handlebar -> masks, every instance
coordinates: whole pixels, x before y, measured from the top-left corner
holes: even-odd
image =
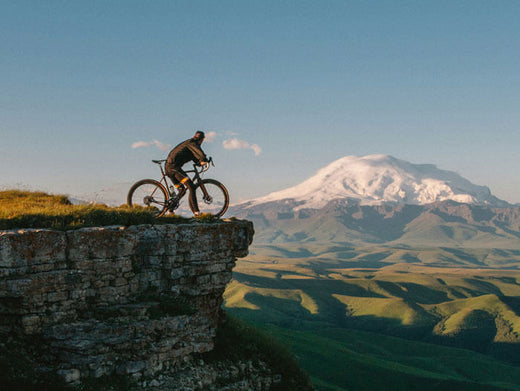
[[[213,160],[211,156],[206,163],[206,164],[203,165],[201,170],[200,173],[203,173],[207,171],[210,167],[210,165],[215,166]],[[194,163],[194,168],[196,169],[197,164],[196,166]]]
[[[211,164],[207,163],[203,166],[202,167],[202,168],[200,172],[200,173],[204,173],[205,172],[209,169],[210,165]]]

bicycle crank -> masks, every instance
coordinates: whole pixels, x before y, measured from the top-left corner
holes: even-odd
[[[179,207],[179,198],[180,197],[176,196],[172,198],[168,201],[168,207],[167,207],[169,211],[173,212],[175,210]]]

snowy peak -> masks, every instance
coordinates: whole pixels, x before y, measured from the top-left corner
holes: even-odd
[[[425,205],[435,202],[451,200],[461,203],[477,204],[495,206],[507,206],[508,204],[493,196],[487,187],[475,185],[466,179],[454,172],[442,170],[431,164],[414,164],[386,155],[371,155],[363,157],[348,156],[335,161],[321,169],[313,176],[300,184],[290,188],[250,201],[251,206],[269,202],[285,200],[293,200],[298,203],[297,209],[307,208],[318,209],[323,207],[331,201],[348,199],[356,201],[364,205],[376,205],[384,203]]]

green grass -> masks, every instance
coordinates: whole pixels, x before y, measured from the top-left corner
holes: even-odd
[[[436,325],[434,332],[440,335],[455,336],[465,332],[472,331],[472,334],[481,333],[493,331],[492,342],[516,343],[520,343],[520,318],[500,297],[490,294],[467,299],[460,299],[438,305],[432,307],[432,310],[443,316],[443,321]],[[492,320],[492,324],[489,325],[488,319]]]
[[[321,390],[441,390],[498,390],[503,389],[516,390],[520,389],[520,368],[493,359],[467,350],[451,348],[397,338],[368,332],[335,328],[322,328],[311,331],[295,331],[273,326],[263,326],[264,330],[292,348],[297,353],[301,366],[310,372],[314,384]]]
[[[245,322],[234,316],[226,315],[226,322],[218,327],[214,350],[203,356],[209,361],[229,360],[234,361],[257,359],[266,362],[271,369],[273,374],[280,374],[282,377],[281,382],[273,385],[272,390],[275,391],[295,390],[304,391],[313,389],[308,374],[301,370],[292,352],[285,346],[279,343],[276,339],[249,323]]]
[[[407,272],[391,265],[380,269],[338,268],[336,263],[329,269],[315,261],[309,261],[307,265],[301,260],[296,264],[291,259],[273,264],[238,261],[233,280],[228,286],[224,295],[227,307],[235,309],[248,319],[286,325],[303,321],[322,322],[337,326],[384,332],[398,336],[410,333],[415,339],[421,334],[444,343],[455,343],[470,339],[474,342],[480,335],[482,339],[480,349],[490,348],[489,343],[520,344],[520,317],[504,298],[520,296],[520,272],[511,270],[444,269],[405,265]],[[468,347],[467,341],[461,346]]]
[[[520,389],[520,379],[517,375],[520,362],[520,271],[514,268],[501,269],[480,267],[486,263],[518,265],[518,250],[489,249],[364,247],[360,248],[319,244],[304,246],[318,256],[295,257],[296,253],[303,254],[301,243],[283,245],[284,251],[278,252],[278,246],[256,246],[248,259],[238,261],[234,271],[234,279],[225,292],[225,305],[232,314],[274,330],[273,335],[292,347],[320,390],[367,389],[421,389],[422,382],[433,389]],[[496,381],[489,373],[488,367],[497,372]],[[399,351],[398,346],[403,346],[410,350],[408,354]],[[511,369],[515,375],[508,379],[507,372]],[[386,381],[372,380],[374,374]],[[363,349],[368,350],[360,356],[355,356]]]
[[[401,298],[387,298],[357,297],[338,295],[332,296],[345,305],[348,316],[353,317],[364,317],[362,316],[375,317],[399,321],[401,325],[406,326],[421,325],[430,323],[434,317],[428,315],[427,311],[420,311],[420,307],[412,306]]]
[[[35,228],[48,228],[65,230],[96,226],[121,225],[126,226],[138,224],[176,223],[190,221],[178,216],[169,216],[155,219],[151,210],[144,208],[130,208],[125,205],[118,207],[110,207],[101,204],[87,205],[72,205],[65,195],[51,195],[46,193],[15,190],[0,191],[0,229]],[[208,217],[203,217],[203,222],[207,221]]]
[[[295,303],[312,314],[318,314],[318,306],[311,297],[301,290],[296,289],[270,289],[253,287],[238,283],[237,281],[232,281],[228,286],[224,298],[228,307],[235,307],[233,306],[255,309],[259,309],[259,307],[253,304],[249,303],[245,297],[248,294],[253,294],[255,293],[262,296],[275,298],[289,301]]]

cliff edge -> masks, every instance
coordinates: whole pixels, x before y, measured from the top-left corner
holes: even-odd
[[[187,362],[196,354],[212,351],[220,318],[224,290],[231,277],[236,258],[246,256],[253,237],[253,224],[247,221],[228,221],[208,224],[198,223],[171,225],[141,225],[126,227],[115,226],[64,231],[44,229],[29,229],[0,231],[0,334],[4,342],[9,339],[37,341],[41,370],[57,373],[69,383],[79,383],[86,379],[117,375],[128,376],[136,380],[158,378],[169,369]]]

